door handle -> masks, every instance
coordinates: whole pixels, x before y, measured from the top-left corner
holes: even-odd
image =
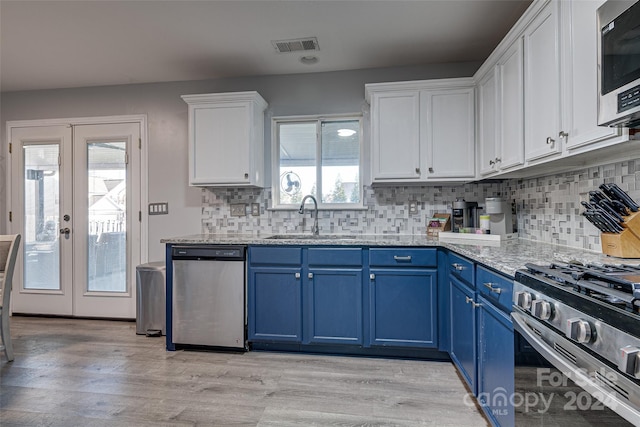
[[[69,229],[71,228],[65,227],[67,228],[60,229],[60,234],[64,234],[65,236],[69,235],[71,230]]]

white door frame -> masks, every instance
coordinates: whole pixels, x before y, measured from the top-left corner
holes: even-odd
[[[147,119],[146,114],[134,115],[108,116],[74,118],[28,120],[6,121],[6,141],[10,148],[12,130],[16,128],[49,126],[72,125],[110,124],[117,123],[137,123],[140,128],[140,202],[139,208],[141,221],[140,226],[140,263],[148,263],[148,209],[145,208],[148,204],[148,142]],[[12,162],[8,156],[5,180],[9,185],[6,186],[6,201],[7,211],[11,212],[15,211],[12,206]],[[5,216],[5,226],[9,233],[16,233],[20,231],[15,229],[9,215]],[[132,283],[133,289],[135,293],[135,283]]]

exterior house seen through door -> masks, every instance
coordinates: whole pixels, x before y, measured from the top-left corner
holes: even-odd
[[[53,124],[38,122],[9,122],[7,126],[11,145],[10,172],[10,231],[23,234],[23,244],[16,271],[17,279],[12,298],[12,309],[14,313],[113,318],[135,318],[135,268],[142,260],[141,163],[143,118],[137,116],[129,121],[111,122],[105,118],[94,123],[84,120],[77,124]]]

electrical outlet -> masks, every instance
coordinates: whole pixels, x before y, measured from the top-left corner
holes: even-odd
[[[252,203],[251,206],[251,215],[254,216],[259,216],[260,214],[260,204],[258,203]]]
[[[409,213],[410,215],[414,215],[418,213],[418,210],[417,201],[409,201]]]
[[[231,204],[230,207],[231,212],[231,216],[235,216],[239,217],[247,215],[246,214],[246,206],[248,205],[244,204],[240,203],[241,204]]]

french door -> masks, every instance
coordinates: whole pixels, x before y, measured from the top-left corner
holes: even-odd
[[[13,313],[64,315],[86,317],[135,318],[135,267],[141,260],[141,153],[140,148],[141,126],[140,122],[67,125],[11,127],[11,231],[23,234],[23,245],[12,300]]]

